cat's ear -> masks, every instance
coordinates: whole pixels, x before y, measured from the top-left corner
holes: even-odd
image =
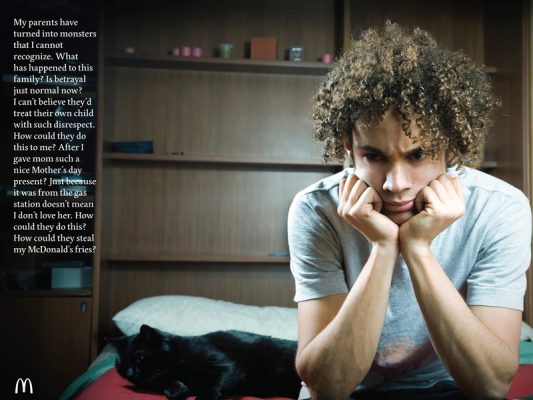
[[[158,332],[153,328],[147,325],[143,324],[140,328],[139,336],[146,342],[152,342],[156,341],[160,339],[160,336]]]

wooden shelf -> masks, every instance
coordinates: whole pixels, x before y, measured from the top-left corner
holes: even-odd
[[[317,167],[322,169],[330,169],[339,167],[343,164],[325,164],[320,160],[305,160],[289,159],[267,158],[245,157],[206,156],[191,156],[185,155],[163,154],[122,153],[106,152],[104,155],[104,159],[119,161],[159,162],[190,163],[199,163],[203,164],[207,163],[224,164],[264,165],[269,166]]]
[[[115,152],[104,152],[104,160],[123,161],[156,162],[185,163],[197,163],[204,164],[208,163],[219,164],[234,164],[275,166],[298,167],[314,167],[322,169],[329,169],[342,168],[343,164],[337,163],[326,164],[319,160],[305,160],[289,159],[267,158],[243,157],[207,156],[194,156],[171,154],[122,153],[121,153]],[[485,171],[489,171],[497,168],[502,165],[496,161],[484,161],[481,165],[479,169]]]
[[[112,66],[123,67],[151,68],[164,69],[207,71],[232,72],[241,72],[271,74],[305,75],[318,76],[323,75],[330,70],[330,64],[318,62],[299,62],[283,60],[263,60],[208,58],[182,57],[150,55],[136,55],[116,54],[107,57],[107,63]]]
[[[140,262],[144,261],[161,262],[182,262],[205,263],[249,263],[272,264],[288,264],[290,260],[290,257],[278,256],[256,256],[234,255],[206,255],[184,254],[155,254],[151,255],[147,254],[139,255],[141,254],[114,254],[105,258],[105,261],[117,261]]]
[[[501,166],[497,161],[484,161],[479,168],[480,170],[485,171],[490,171],[495,169]]]
[[[88,288],[82,288],[78,289],[41,289],[19,290],[0,290],[0,297],[64,297],[88,297],[92,295],[92,290]]]
[[[114,54],[107,57],[107,63],[112,66],[125,67],[188,70],[230,72],[244,72],[253,73],[276,74],[302,75],[321,76],[328,72],[331,68],[331,64],[327,64],[320,62],[300,62],[285,60],[271,60],[233,59],[225,59],[213,57],[179,57],[167,55],[143,55]],[[493,66],[485,66],[485,71],[489,74],[496,74],[501,72],[505,72]]]

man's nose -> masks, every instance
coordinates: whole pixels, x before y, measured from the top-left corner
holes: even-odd
[[[383,185],[383,191],[389,191],[395,193],[399,193],[411,187],[411,181],[407,171],[405,167],[399,163],[392,165],[390,169],[387,172],[384,184]]]

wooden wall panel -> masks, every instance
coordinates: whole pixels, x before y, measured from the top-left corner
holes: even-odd
[[[406,0],[402,1],[386,0],[378,0],[370,2],[364,2],[352,0],[347,0],[349,4],[350,20],[350,31],[353,36],[358,37],[361,31],[376,26],[383,26],[387,19],[400,24],[408,29],[419,27],[430,32],[442,46],[455,50],[462,49],[478,63],[482,63],[484,59],[483,0],[472,0],[468,1],[460,0],[430,2],[419,0]]]
[[[492,77],[496,93],[502,100],[502,107],[498,112],[495,119],[495,124],[488,148],[488,156],[500,162],[500,167],[496,169],[493,174],[526,191],[525,176],[531,174],[526,168],[523,149],[526,142],[524,137],[529,134],[525,125],[523,115],[529,111],[524,109],[523,98],[524,90],[528,90],[523,85],[523,67],[526,55],[523,48],[523,29],[522,6],[520,1],[501,7],[502,1],[487,1],[485,6],[486,24],[486,40],[485,45],[486,63],[497,68],[497,73]]]
[[[277,41],[277,59],[284,59],[286,49],[292,46],[301,46],[305,48],[305,61],[316,61],[324,53],[335,53],[335,1],[327,0],[306,1],[302,0],[255,0],[252,7],[248,0],[205,0],[172,2],[159,0],[148,2],[141,1],[122,0],[116,2],[116,6],[110,9],[115,33],[109,38],[108,47],[111,52],[119,52],[126,46],[135,46],[139,54],[165,54],[173,47],[186,45],[202,47],[206,56],[214,56],[214,50],[219,43],[234,43],[233,57],[244,58],[246,54],[245,43],[250,41],[252,36],[265,37],[275,37]]]
[[[154,153],[182,152],[186,155],[202,155],[262,157],[306,159],[319,159],[321,147],[312,141],[313,126],[310,117],[311,99],[321,77],[258,74],[160,70],[150,69],[114,68],[107,81],[111,83],[107,90],[113,101],[108,103],[110,115],[106,122],[106,140],[154,140]]]
[[[287,252],[286,218],[290,203],[297,191],[327,175],[329,172],[307,172],[234,168],[216,165],[199,166],[193,165],[175,167],[166,165],[136,163],[131,165],[120,164],[112,167],[113,179],[112,216],[110,236],[103,239],[106,256],[117,254],[174,254],[178,253],[193,254],[211,254],[267,256],[270,252]]]
[[[0,343],[0,351],[3,361],[10,360],[9,364],[4,361],[0,367],[2,394],[13,393],[17,378],[31,378],[35,398],[44,399],[56,399],[71,381],[72,381],[89,366],[90,350],[88,345],[90,341],[92,302],[90,297],[30,297],[23,296],[10,298],[0,297],[0,314],[4,323],[2,327],[2,339]],[[87,306],[82,313],[82,302]],[[3,384],[8,384],[7,391]]]
[[[252,264],[244,262],[230,263],[223,256],[267,256],[271,253],[288,253],[286,219],[289,206],[295,193],[311,183],[334,172],[322,167],[284,167],[273,161],[271,165],[177,163],[104,160],[102,245],[104,264],[101,272],[100,333],[112,332],[111,316],[117,311],[138,298],[165,293],[198,295],[249,304],[293,306],[294,283],[287,264],[272,263]],[[105,72],[105,94],[104,139],[107,148],[110,141],[153,140],[155,153],[164,154],[172,152],[188,156],[252,158],[315,161],[320,159],[321,146],[312,140],[313,125],[310,119],[311,99],[321,78],[317,76],[115,67],[108,65]],[[316,61],[324,53],[335,53],[338,37],[336,21],[337,1],[263,0],[250,3],[244,0],[177,2],[158,0],[150,2],[118,0],[108,7],[107,54],[121,53],[126,46],[135,46],[137,55],[166,55],[170,48],[186,45],[202,47],[206,57],[213,56],[215,47],[222,42],[234,43],[234,58],[247,57],[246,46],[252,36],[274,36],[277,40],[277,60],[285,59],[285,49],[294,46],[305,47],[305,61]],[[188,263],[171,261],[181,254],[210,256],[219,262]],[[117,261],[117,254],[138,260],[130,262]],[[145,259],[167,260],[163,262],[140,261]]]
[[[145,297],[169,294],[200,296],[243,304],[294,307],[294,281],[287,264],[272,265],[256,264],[238,264],[176,263],[115,262],[107,264],[102,272],[102,293],[101,304],[103,305],[100,316],[100,331],[102,336],[118,334],[111,320],[114,314],[134,301]]]

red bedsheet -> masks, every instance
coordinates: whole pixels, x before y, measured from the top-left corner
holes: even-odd
[[[167,400],[164,395],[157,393],[150,393],[138,391],[132,384],[118,374],[114,367],[101,376],[74,399],[77,400],[163,400]],[[232,400],[261,400],[256,397],[246,396],[237,396],[228,398]],[[292,400],[287,398],[269,398],[269,400]],[[196,397],[190,397],[186,400],[192,400]]]
[[[140,392],[130,383],[119,375],[114,367],[105,373],[89,386],[79,395],[74,400],[164,400],[165,396],[161,394],[153,393]],[[511,399],[533,395],[533,365],[521,365],[518,373],[513,382],[506,398]],[[258,400],[258,398],[249,396],[243,396],[239,397],[231,397],[230,400]],[[286,398],[272,398],[268,400],[291,400]],[[188,400],[192,400],[196,397],[189,397]]]
[[[533,395],[533,364],[525,364],[520,366],[517,374],[513,380],[511,387],[506,397],[508,399],[514,399],[527,396],[529,395]]]

